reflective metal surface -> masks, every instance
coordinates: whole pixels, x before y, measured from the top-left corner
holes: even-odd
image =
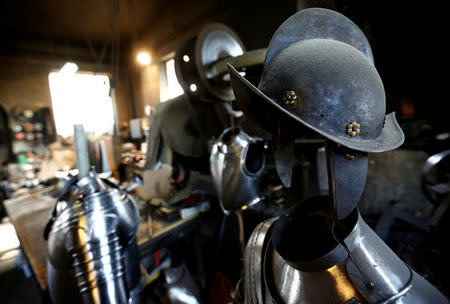
[[[422,178],[422,188],[424,193],[429,200],[435,205],[439,205],[448,194],[450,191],[450,150],[445,150],[429,157],[424,165],[421,180]]]
[[[79,176],[80,178],[84,177],[88,175],[90,170],[90,166],[88,148],[87,140],[85,134],[83,125],[74,125],[74,141],[75,151],[76,155],[77,167],[79,171]]]
[[[177,48],[175,56],[175,70],[178,81],[183,89],[185,94],[195,99],[209,102],[220,101],[233,101],[234,97],[230,82],[228,71],[227,63],[231,63],[237,68],[244,71],[244,69],[262,65],[264,62],[266,54],[266,49],[258,49],[246,52],[242,42],[234,31],[223,24],[215,23],[206,25],[196,37],[192,37],[184,42]]]
[[[139,279],[138,256],[135,234],[139,223],[139,212],[136,204],[132,198],[125,193],[113,188],[107,188],[104,183],[92,173],[83,178],[71,188],[65,202],[68,206],[58,214],[49,235],[48,246],[49,253],[48,268],[49,291],[53,301],[57,303],[124,303],[136,301],[130,298],[131,290],[136,286]],[[73,295],[68,299],[67,294]]]
[[[381,152],[395,149],[403,143],[404,135],[393,114],[386,115],[385,93],[382,81],[373,63],[370,48],[361,30],[348,19],[337,12],[325,9],[308,9],[297,13],[287,20],[275,33],[268,48],[262,76],[257,87],[247,80],[233,67],[229,65],[231,81],[236,100],[244,114],[263,125],[270,131],[274,130],[279,123],[295,122],[339,144],[355,150],[369,152]]]
[[[337,138],[359,141],[372,141],[378,138],[381,132],[385,114],[385,100],[383,84],[373,64],[360,52],[347,44],[335,40],[314,38],[300,41],[289,46],[278,54],[265,69],[258,88],[267,96],[281,105],[283,93],[287,89],[295,91],[298,96],[297,101],[294,105],[283,108],[302,118],[305,122]],[[356,122],[360,124],[360,133],[353,138],[346,133],[348,123]]]
[[[294,164],[295,164],[294,148],[294,144],[290,143],[279,147],[273,147],[272,149],[275,162],[275,166],[279,177],[285,188],[291,187],[291,182]]]
[[[269,66],[263,66],[265,71],[257,88],[229,65],[233,89],[238,103],[242,111],[270,130],[281,121],[293,121],[314,131],[328,139],[355,150],[370,152],[380,152],[395,149],[403,143],[404,136],[392,113],[386,116],[385,111],[385,95],[382,81],[372,63],[358,50],[342,42],[326,39],[310,39],[297,42],[282,51],[274,58]],[[294,104],[287,104],[282,99],[286,89],[297,92],[298,98]],[[348,125],[356,121],[360,126],[359,133],[354,136],[348,134]],[[278,115],[285,118],[276,119]]]
[[[340,13],[331,10],[320,8],[312,8],[302,10],[285,21],[277,30],[273,36],[269,45],[266,58],[266,65],[283,49],[289,45],[297,41],[313,38],[329,39],[341,41],[352,46],[361,52],[373,63],[374,61],[370,45],[364,34],[355,23]]]
[[[241,55],[233,57],[224,58],[212,64],[212,66],[208,69],[207,76],[209,78],[218,79],[222,76],[222,81],[229,81],[229,77],[225,76],[228,72],[227,62],[233,66],[238,69],[249,68],[249,67],[258,66],[263,64],[266,56],[267,49],[257,49],[255,50],[247,51]]]
[[[99,140],[97,143],[97,152],[98,150],[97,157],[97,164],[95,165],[96,171],[101,177],[108,177],[112,175],[112,173],[108,160],[107,156],[107,152],[104,140]]]
[[[285,262],[295,269],[307,272],[318,272],[323,271],[345,260],[348,255],[346,249],[336,241],[336,234],[340,237],[346,237],[352,231],[356,224],[357,220],[357,212],[355,209],[348,218],[338,222],[333,221],[333,210],[328,196],[321,196],[319,197],[313,197],[301,203],[300,206],[287,213],[280,216],[278,220],[274,225],[272,236],[272,243],[275,249]]]
[[[147,136],[147,151],[145,168],[146,170],[159,168],[161,165],[161,158],[162,150],[164,146],[164,142],[162,140],[161,129],[164,111],[165,109],[165,103],[159,103],[154,107],[154,111],[150,116],[150,121],[151,127]]]
[[[244,254],[244,291],[245,303],[249,303],[253,304],[260,303],[264,303],[263,296],[265,292],[265,287],[262,267],[265,263],[264,255],[270,242],[270,233],[273,227],[273,223],[277,220],[273,218],[259,224],[255,229],[249,239]]]
[[[269,298],[276,302],[289,304],[300,303],[344,303],[352,298],[360,300],[363,298],[347,276],[345,268],[345,262],[342,262],[324,271],[318,272],[303,272],[295,269],[286,264],[276,251],[273,251],[272,262],[272,269],[267,270],[266,275],[272,275],[273,285],[273,291],[269,294]]]
[[[431,303],[448,303],[447,299],[433,286],[404,263],[375,233],[363,220],[359,214],[358,222],[355,228],[352,232],[344,241],[350,252],[346,267],[348,276],[356,287],[369,303]]]
[[[167,290],[167,295],[169,299],[171,304],[198,304],[202,303],[200,295],[200,292],[197,287],[193,278],[185,264],[181,264],[181,265],[174,267],[168,269],[164,271],[165,280],[168,291]]]
[[[249,206],[255,204],[260,201],[259,192],[259,181],[264,167],[265,159],[263,147],[259,139],[251,137],[242,131],[236,128],[229,128],[224,131],[218,141],[213,145],[210,156],[211,175],[212,174],[223,211],[227,213],[233,210],[238,210],[245,206]]]
[[[367,153],[342,148],[329,141],[326,145],[328,177],[330,193],[333,203],[333,209],[338,220],[346,218],[354,209],[360,200],[366,183],[368,164],[368,157]]]
[[[272,227],[275,223],[275,219],[261,223],[255,229],[248,242],[244,261],[245,265],[244,281],[245,291],[245,303],[393,303],[402,304],[410,303],[414,304],[423,303],[448,303],[447,299],[432,285],[412,270],[392,252],[388,246],[369,228],[358,213],[356,225],[347,237],[337,246],[348,249],[348,256],[330,267],[321,271],[304,271],[293,268],[273,249],[271,239],[273,234]]]
[[[339,13],[324,9],[309,9],[293,15],[275,33],[268,49],[262,78],[257,88],[229,65],[232,84],[236,99],[245,115],[276,136],[277,148],[290,142],[281,130],[289,130],[293,122],[304,133],[290,132],[306,136],[309,130],[326,138],[326,158],[321,150],[318,157],[318,167],[322,176],[320,188],[323,192],[328,189],[328,196],[315,196],[299,202],[276,220],[266,221],[257,226],[248,242],[244,258],[245,303],[447,303],[447,299],[433,286],[418,275],[389,248],[362,219],[356,207],[364,188],[368,168],[367,152],[381,152],[394,149],[403,143],[404,137],[393,112],[387,116],[383,83],[374,66],[371,50],[366,38],[356,25]],[[294,150],[275,154],[281,168],[277,168],[284,185],[290,185],[289,158],[294,157]],[[328,180],[328,187],[324,186],[324,180]],[[324,158],[327,164],[325,171]]]
[[[201,81],[208,91],[220,99],[230,101],[235,99],[229,83],[222,83],[210,80],[211,76],[208,70],[211,65],[221,59],[228,57],[235,57],[243,54],[245,50],[243,44],[237,35],[228,27],[222,24],[215,23],[205,26],[198,36],[195,45],[195,58],[197,68]]]

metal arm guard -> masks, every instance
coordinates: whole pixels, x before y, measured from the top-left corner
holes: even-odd
[[[136,239],[135,235],[139,224],[139,212],[135,201],[128,195],[115,188],[107,188],[102,181],[95,176],[91,174],[82,179],[70,189],[69,198],[65,201],[66,207],[58,214],[49,236],[48,245],[48,276],[50,296],[55,303],[134,303],[138,300],[132,290],[139,280],[139,265]]]

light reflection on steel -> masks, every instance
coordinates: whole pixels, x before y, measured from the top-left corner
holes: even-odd
[[[137,247],[135,235],[139,224],[139,212],[135,201],[127,194],[117,189],[108,187],[91,171],[88,176],[81,179],[71,187],[64,197],[66,208],[58,213],[49,235],[48,246],[49,255],[48,266],[48,275],[50,295],[55,303],[68,303],[67,296],[68,292],[74,295],[72,302],[95,303],[136,303],[137,299],[132,299],[133,290],[139,279],[139,275]]]

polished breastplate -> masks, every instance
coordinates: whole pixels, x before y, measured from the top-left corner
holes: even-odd
[[[268,303],[349,303],[448,303],[447,299],[434,287],[400,260],[382,240],[372,231],[358,214],[356,225],[349,235],[330,253],[310,263],[322,262],[330,255],[343,257],[338,263],[321,271],[304,271],[293,268],[277,253],[272,244],[272,232],[276,219],[271,219],[259,224],[255,229],[249,240],[245,251],[244,264],[244,289],[245,303],[257,304]],[[344,256],[340,251],[342,246],[346,247]]]

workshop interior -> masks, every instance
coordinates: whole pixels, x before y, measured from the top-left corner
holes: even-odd
[[[396,303],[401,304],[449,303],[450,292],[448,239],[450,192],[450,126],[438,74],[430,69],[442,66],[446,55],[436,52],[442,42],[440,18],[426,13],[430,8],[407,1],[297,0],[276,1],[236,0],[137,0],[37,1],[1,1],[0,96],[0,303],[185,304],[318,304]]]

